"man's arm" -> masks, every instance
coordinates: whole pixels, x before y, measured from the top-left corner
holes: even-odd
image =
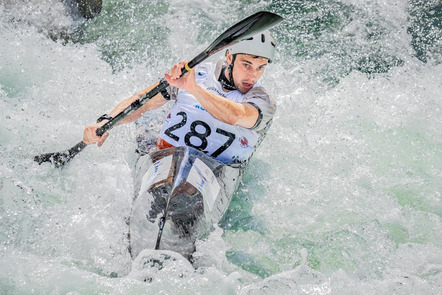
[[[135,121],[140,118],[143,113],[149,110],[153,110],[158,108],[165,104],[168,100],[164,99],[161,93],[159,93],[153,97],[142,106],[119,122],[117,125],[121,125]],[[159,84],[159,82],[154,83],[154,84],[143,90],[137,94],[132,96],[118,104],[109,114],[112,117],[114,117],[120,113],[135,101],[140,98],[151,90]]]
[[[144,112],[148,110],[152,110],[160,107],[165,104],[167,100],[163,98],[162,94],[159,93],[148,101],[142,106],[138,109],[126,117],[116,125],[118,125],[129,123],[134,121],[141,117]],[[109,135],[109,132],[107,132],[100,137],[96,135],[96,130],[109,121],[106,119],[98,123],[87,126],[84,130],[83,138],[83,142],[87,144],[93,144],[97,143],[98,146],[101,146]],[[158,82],[154,83],[154,84],[138,93],[126,99],[117,105],[109,114],[112,117],[114,117],[123,111],[123,110],[152,89],[160,83]]]
[[[195,82],[195,70],[193,69],[181,77],[181,69],[185,66],[186,62],[180,62],[171,69],[171,74],[166,73],[165,76],[170,85],[184,89],[196,97],[201,104],[203,108],[207,110],[213,117],[223,122],[231,125],[235,125],[247,128],[252,128],[258,120],[259,114],[258,110],[251,104],[247,103],[238,103],[218,95],[203,88]]]
[[[252,105],[248,103],[238,103],[218,95],[203,88],[200,85],[196,84],[189,92],[198,99],[204,109],[205,109],[215,118],[223,122],[231,125],[235,125],[247,128],[252,128],[258,119],[259,113],[257,109]]]

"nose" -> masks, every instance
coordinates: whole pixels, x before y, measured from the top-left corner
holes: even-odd
[[[250,70],[246,73],[247,77],[253,78],[257,77],[258,71],[254,70]]]

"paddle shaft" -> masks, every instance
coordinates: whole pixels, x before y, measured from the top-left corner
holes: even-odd
[[[114,126],[121,121],[130,114],[137,110],[152,98],[169,86],[169,83],[164,79],[162,79],[159,84],[152,89],[134,102],[113,118],[102,126],[103,127],[98,128],[96,132],[97,136],[102,136],[106,131],[110,130]],[[210,53],[202,52],[196,57],[187,64],[188,68],[192,68],[197,65],[210,56]],[[189,71],[184,67],[180,70],[182,71],[181,76],[182,76]]]
[[[101,136],[107,131],[111,129],[118,123],[128,116],[130,114],[137,110],[142,106],[149,100],[155,96],[164,89],[170,85],[166,80],[162,80],[160,83],[148,92],[133,102],[121,112],[113,118],[104,124],[102,127],[98,128],[96,132],[97,136]]]

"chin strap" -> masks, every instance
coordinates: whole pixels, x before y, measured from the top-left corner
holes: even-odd
[[[233,76],[232,71],[233,73],[233,66],[236,56],[237,55],[233,55],[232,59],[232,63],[229,65],[227,69],[230,80],[225,76],[225,69],[222,69],[218,80],[221,83],[222,87],[230,91],[235,90],[237,89],[234,83]]]

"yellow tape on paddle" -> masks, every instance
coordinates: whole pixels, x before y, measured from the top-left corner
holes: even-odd
[[[188,63],[185,64],[185,68],[189,73],[191,70],[191,69],[188,65]]]

